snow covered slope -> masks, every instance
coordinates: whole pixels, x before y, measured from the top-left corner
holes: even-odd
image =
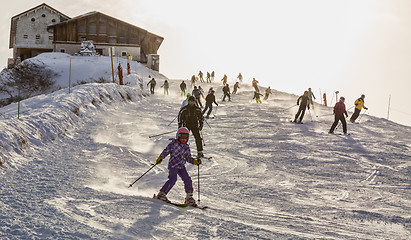
[[[112,84],[91,84],[76,86],[70,95],[65,89],[49,95],[26,100],[20,120],[16,119],[16,104],[2,109],[0,143],[2,147],[1,156],[4,166],[0,171],[0,239],[411,239],[411,128],[381,119],[365,115],[358,124],[348,124],[349,136],[327,134],[333,120],[332,109],[318,105],[306,114],[304,124],[297,125],[289,122],[297,110],[295,106],[297,96],[275,91],[268,101],[260,105],[250,100],[253,95],[251,86],[241,86],[239,94],[232,96],[232,102],[221,102],[222,92],[219,84],[201,84],[206,91],[211,86],[216,89],[219,106],[214,108],[216,119],[209,119],[203,130],[206,155],[214,157],[200,166],[201,204],[209,206],[207,210],[174,207],[151,198],[167,179],[167,159],[130,188],[129,184],[151,167],[174,133],[154,138],[148,137],[178,128],[176,122],[170,123],[176,116],[183,98],[178,91],[179,80],[171,81],[171,95],[163,95],[159,80],[155,95],[147,95],[146,91],[137,88]],[[169,194],[170,199],[180,202],[184,199],[184,188],[180,179]],[[192,178],[197,199],[198,168],[188,163],[187,168]],[[189,142],[195,154],[195,144],[192,137]]]

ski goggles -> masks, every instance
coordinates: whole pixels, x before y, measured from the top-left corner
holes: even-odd
[[[184,133],[180,133],[179,136],[180,139],[186,139],[186,141],[189,137],[189,134]]]

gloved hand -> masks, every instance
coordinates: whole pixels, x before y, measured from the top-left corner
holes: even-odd
[[[346,114],[346,118],[348,118],[348,114]]]
[[[367,107],[363,107],[367,110],[369,109]]]
[[[202,163],[201,159],[195,159],[193,162],[193,164],[198,166],[199,165]]]
[[[161,161],[162,163],[163,158],[159,156],[157,160],[156,159],[156,164],[161,164]]]

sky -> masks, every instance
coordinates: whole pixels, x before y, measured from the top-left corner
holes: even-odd
[[[366,94],[365,105],[370,108],[367,113],[387,119],[390,102],[389,119],[411,126],[411,111],[408,107],[408,92],[411,87],[410,77],[411,65],[411,2],[406,0],[314,0],[268,1],[258,0],[252,1],[216,0],[202,1],[178,0],[174,1],[160,0],[118,0],[114,6],[111,1],[85,1],[73,0],[69,6],[62,0],[53,0],[46,3],[72,18],[90,11],[99,11],[155,33],[165,38],[158,52],[160,56],[160,72],[173,79],[187,79],[200,70],[205,73],[215,71],[217,81],[226,73],[229,80],[234,81],[240,71],[244,77],[244,81],[248,82],[255,78],[263,85],[279,90],[300,95],[308,88],[312,88],[317,98],[317,102],[321,102],[320,94],[327,93],[329,105],[335,104],[335,92],[339,91],[338,95],[346,98],[347,109],[352,107],[355,100],[362,94]],[[44,1],[16,0],[1,17],[0,57],[4,66],[12,53],[8,46],[11,17],[42,3]]]

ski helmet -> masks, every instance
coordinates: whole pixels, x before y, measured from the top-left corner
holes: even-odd
[[[176,139],[177,139],[182,143],[186,143],[188,141],[189,135],[189,131],[186,127],[182,127],[180,128],[179,128],[176,135]]]
[[[344,102],[345,100],[345,98],[344,97],[340,97],[340,102]]]
[[[188,99],[189,104],[191,102],[195,103],[196,100],[195,100],[194,96],[190,96]]]

